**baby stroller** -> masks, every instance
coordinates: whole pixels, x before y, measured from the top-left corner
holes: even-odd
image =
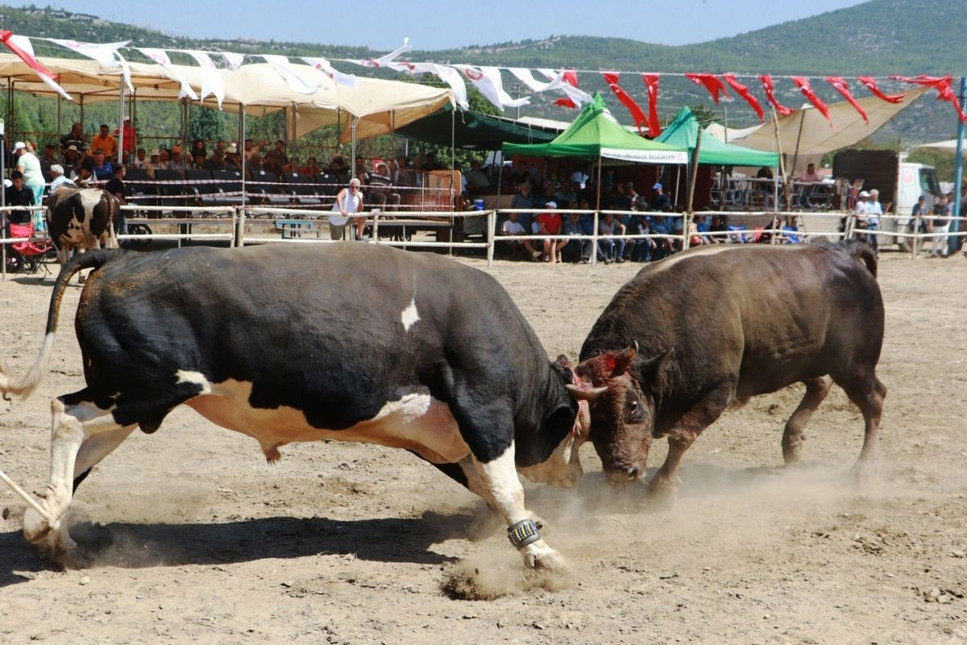
[[[14,272],[35,273],[43,265],[46,274],[49,270],[43,261],[46,255],[54,249],[52,241],[34,238],[35,228],[33,223],[20,223],[8,222],[8,238],[27,238],[26,241],[14,243],[8,246],[7,271]]]

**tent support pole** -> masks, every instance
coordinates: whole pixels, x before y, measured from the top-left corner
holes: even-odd
[[[956,163],[954,189],[954,203],[953,214],[954,218],[951,224],[952,233],[960,232],[959,219],[960,215],[963,211],[963,191],[962,187],[964,172],[963,147],[965,135],[965,122],[958,120],[958,128],[956,152]],[[961,76],[960,83],[960,94],[959,99],[962,107],[965,103],[965,93],[967,93],[967,78]],[[952,239],[953,250],[948,249],[948,253],[957,251],[962,247],[963,238],[955,235]]]
[[[773,188],[774,196],[774,203],[773,208],[774,212],[778,212],[778,186],[779,174],[785,179],[785,167],[781,142],[779,134],[778,117],[775,107],[772,108],[774,131],[776,139],[776,144],[779,157],[779,172],[774,178],[774,184]],[[786,184],[787,197],[788,199],[788,184]],[[798,141],[797,143],[797,151],[798,149]]]
[[[245,106],[240,103],[238,107],[239,113],[239,142],[236,147],[237,151],[240,144],[241,160],[242,199],[242,207],[244,208],[247,204],[247,188],[246,183],[247,167],[247,161],[244,148],[245,134]],[[239,242],[239,246],[243,245]]]
[[[124,165],[124,124],[125,94],[123,74],[122,71],[119,91],[118,142],[117,157],[116,162],[121,165]]]
[[[691,222],[693,215],[694,198],[695,188],[697,183],[698,163],[702,139],[702,129],[698,128],[696,143],[691,162],[686,209],[684,214],[683,229],[684,238],[682,243],[683,249],[688,249],[690,244],[690,234]]]

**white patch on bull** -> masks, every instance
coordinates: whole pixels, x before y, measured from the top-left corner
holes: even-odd
[[[256,438],[270,462],[279,458],[278,447],[289,443],[328,440],[371,443],[410,450],[433,463],[455,463],[469,454],[469,448],[463,440],[456,422],[446,404],[430,396],[428,389],[404,395],[398,400],[386,403],[372,419],[362,421],[352,427],[341,430],[316,428],[309,425],[302,410],[287,406],[280,406],[274,409],[254,408],[249,404],[252,383],[230,380],[212,385],[210,392],[190,399],[186,404],[215,424]]]
[[[196,385],[200,388],[199,395],[211,393],[211,384],[204,375],[197,371],[183,370],[176,371],[176,384],[190,383]]]
[[[518,509],[523,512],[523,489],[517,473],[515,461],[515,443],[512,443],[502,455],[487,463],[479,463],[483,480],[488,487],[497,507],[507,514],[510,509]],[[512,523],[526,518],[507,517],[508,522]]]
[[[405,331],[408,331],[414,324],[420,320],[420,317],[416,307],[415,298],[414,296],[407,307],[402,311],[401,318]]]

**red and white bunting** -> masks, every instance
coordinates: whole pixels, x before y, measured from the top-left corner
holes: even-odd
[[[307,80],[298,74],[291,65],[287,57],[279,55],[263,55],[264,60],[284,79],[290,89],[301,94],[312,95],[316,93],[322,86],[323,82],[319,75],[314,73],[317,79],[312,81]]]
[[[128,46],[131,41],[124,41],[101,44],[59,39],[46,39],[49,41],[69,49],[94,60],[103,66],[114,69],[121,68],[123,80],[127,86],[130,93],[135,93],[131,80],[130,68],[126,61],[121,55],[119,50]]]
[[[869,125],[869,119],[867,113],[852,95],[848,82],[842,77],[838,77],[830,76],[825,79],[860,113],[866,124]]]
[[[49,87],[68,100],[72,100],[71,96],[57,83],[55,75],[36,60],[31,42],[28,37],[17,36],[8,30],[1,30],[0,35],[0,40],[16,55],[35,71],[39,78]]]
[[[792,78],[795,85],[799,88],[802,93],[823,115],[830,123],[831,127],[833,124],[828,107],[814,92],[808,79],[804,77],[794,76]]]
[[[429,73],[438,77],[449,85],[454,94],[454,100],[459,107],[465,110],[469,109],[466,85],[460,73],[454,68],[433,63],[421,63],[395,62],[389,64],[390,68],[404,73],[415,74]]]
[[[210,95],[214,96],[218,103],[219,109],[221,109],[224,98],[224,90],[221,78],[215,65],[206,52],[195,50],[181,50],[185,53],[191,56],[200,65],[202,72],[202,85],[200,99],[202,102]]]
[[[514,99],[503,89],[499,68],[493,67],[476,67],[464,65],[456,67],[494,106],[503,111],[505,107],[515,108],[529,104],[529,97]]]

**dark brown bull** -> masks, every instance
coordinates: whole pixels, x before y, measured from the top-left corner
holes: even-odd
[[[591,399],[591,439],[613,484],[643,477],[653,437],[668,436],[668,456],[648,487],[651,495],[675,492],[679,460],[694,440],[732,404],[803,381],[806,395],[785,426],[781,447],[786,464],[799,460],[805,425],[836,382],[865,416],[865,438],[856,469],[862,471],[875,462],[876,442],[886,388],[875,376],[884,330],[884,309],[876,276],[876,260],[871,248],[858,242],[787,247],[759,246],[698,248],[647,267],[620,289],[591,330],[582,348],[577,373],[585,383],[583,396]]]

